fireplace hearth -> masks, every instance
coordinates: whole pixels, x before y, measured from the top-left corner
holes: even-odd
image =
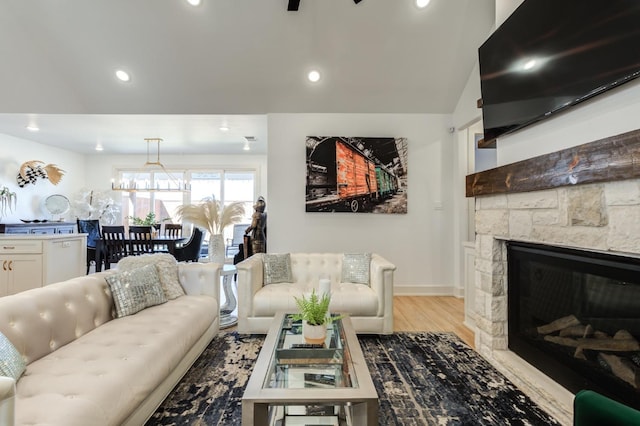
[[[584,389],[592,389],[640,409],[640,258],[615,255],[603,252],[574,249],[542,244],[507,241],[508,291],[508,348],[572,392]]]

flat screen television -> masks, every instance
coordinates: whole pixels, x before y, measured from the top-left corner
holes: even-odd
[[[525,0],[503,24],[493,33],[479,49],[484,137],[485,143],[522,128],[640,76],[640,0]]]

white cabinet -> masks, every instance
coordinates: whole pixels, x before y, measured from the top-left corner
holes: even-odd
[[[43,285],[46,285],[84,275],[86,272],[86,238],[85,234],[72,234],[62,238],[63,237],[43,241]]]
[[[22,236],[14,235],[9,238],[0,238],[0,297],[13,294],[30,289],[84,275],[86,266],[86,234],[69,234],[65,235]]]
[[[42,242],[34,240],[12,240],[0,240],[0,296],[13,294],[33,288],[42,286]]]
[[[0,256],[0,263],[2,267],[0,275],[0,295],[3,295],[3,289],[5,289],[4,294],[8,295],[17,293],[26,290],[39,287],[42,280],[42,259],[41,255],[8,255],[6,256]]]

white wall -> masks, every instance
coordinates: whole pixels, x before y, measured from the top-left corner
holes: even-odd
[[[21,219],[29,220],[38,219],[52,219],[47,212],[42,210],[42,201],[52,194],[61,194],[71,199],[73,194],[81,187],[85,177],[85,167],[82,155],[68,151],[46,146],[30,141],[9,136],[4,134],[0,134],[0,183],[0,187],[5,186],[17,194],[17,208],[0,219],[4,223],[19,223]],[[22,188],[18,186],[16,178],[21,166],[25,161],[39,160],[47,164],[55,164],[66,172],[57,186],[53,185],[49,180],[39,179],[35,185],[29,184]],[[68,215],[64,219],[69,219]]]
[[[452,246],[451,233],[453,226],[452,216],[453,172],[451,167],[453,152],[453,135],[447,131],[451,125],[449,115],[422,114],[269,114],[268,119],[269,144],[268,153],[268,165],[269,171],[267,208],[269,229],[268,242],[269,252],[377,252],[397,265],[395,280],[397,294],[451,293],[453,278]],[[306,136],[406,137],[408,142],[408,214],[334,213],[305,213],[306,152],[305,147]]]

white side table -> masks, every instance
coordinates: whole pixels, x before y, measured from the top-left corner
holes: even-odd
[[[237,272],[235,265],[229,264],[224,264],[221,271],[222,287],[225,297],[225,303],[220,308],[220,327],[221,329],[230,327],[237,324],[238,320],[237,316],[231,314],[237,308],[237,300],[235,296],[233,286],[234,281],[234,276]]]

